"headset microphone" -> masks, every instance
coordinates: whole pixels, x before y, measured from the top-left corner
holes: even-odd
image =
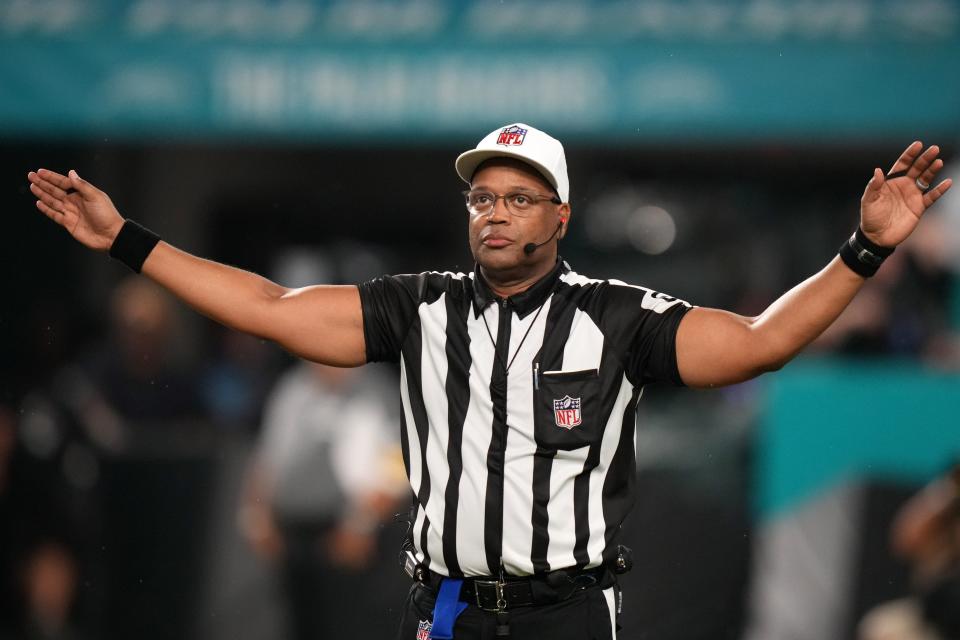
[[[523,249],[524,253],[528,256],[533,254],[536,250],[536,249],[549,243],[557,234],[561,228],[566,219],[561,219],[561,220],[554,232],[551,235],[545,242],[539,244],[531,242],[524,245]]]

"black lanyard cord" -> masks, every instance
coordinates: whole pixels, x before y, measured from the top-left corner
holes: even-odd
[[[509,362],[505,366],[497,350],[496,340],[493,337],[489,325],[485,316],[485,312],[481,313],[488,335],[494,348],[494,354],[496,358],[504,368],[505,374],[509,372],[509,370],[512,365],[536,321],[546,302],[546,300],[538,307],[537,311],[522,338]],[[506,304],[503,309],[506,310]]]

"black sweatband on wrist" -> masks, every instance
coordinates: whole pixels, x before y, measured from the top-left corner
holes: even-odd
[[[141,271],[143,264],[160,239],[158,235],[129,219],[126,219],[120,231],[114,240],[108,253],[111,257],[121,262],[137,273]]]
[[[859,226],[856,232],[840,247],[839,254],[845,264],[856,273],[864,277],[872,277],[886,258],[894,252],[894,248],[880,247],[867,238]]]

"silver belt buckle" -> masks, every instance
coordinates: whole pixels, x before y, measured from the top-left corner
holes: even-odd
[[[503,594],[503,587],[504,583],[498,580],[475,580],[474,583],[475,598],[477,607],[486,611],[502,611],[506,609],[507,604]],[[488,608],[482,605],[480,585],[494,587],[496,598],[496,608]]]

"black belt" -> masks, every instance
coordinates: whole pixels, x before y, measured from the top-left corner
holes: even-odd
[[[463,578],[460,600],[488,611],[502,611],[523,606],[550,604],[565,600],[577,592],[596,586],[611,586],[615,580],[612,574],[603,567],[578,571],[556,571],[543,576],[518,577],[505,576],[502,580],[492,576],[472,577]],[[421,583],[435,593],[439,588],[440,583],[446,576],[430,571]]]

